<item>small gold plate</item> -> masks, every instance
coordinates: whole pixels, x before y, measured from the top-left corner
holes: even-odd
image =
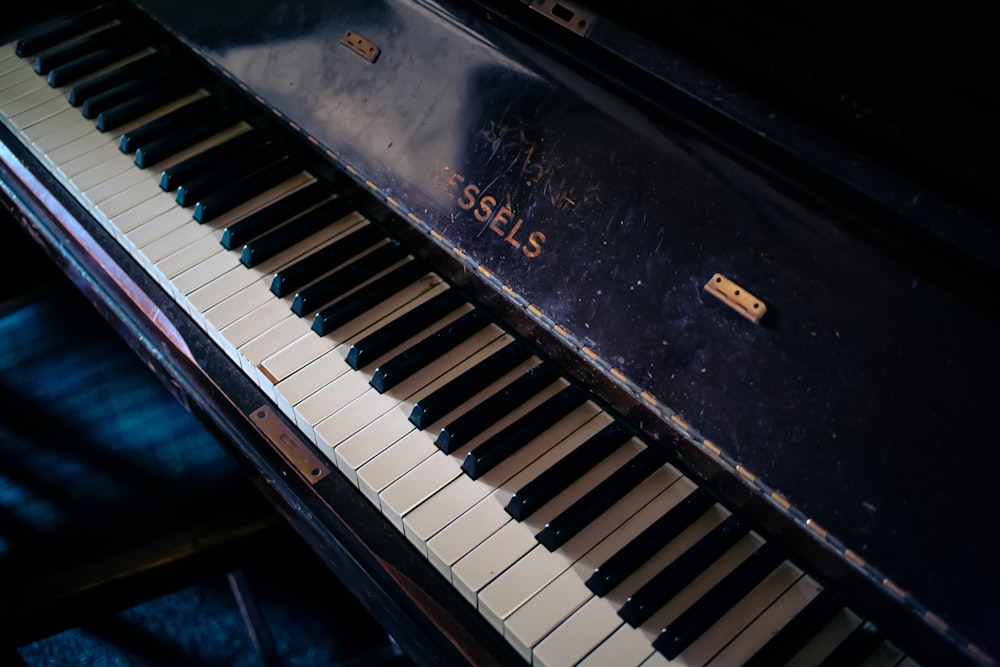
[[[705,286],[705,290],[754,323],[758,323],[766,311],[766,304],[762,301],[744,289],[721,274],[716,273]]]
[[[341,43],[345,45],[353,51],[370,62],[375,62],[380,53],[380,49],[367,39],[349,30],[344,33],[341,39]]]
[[[310,483],[314,484],[329,474],[329,468],[291,429],[287,427],[278,414],[274,413],[268,406],[264,405],[249,413],[250,420],[257,428],[298,472]]]

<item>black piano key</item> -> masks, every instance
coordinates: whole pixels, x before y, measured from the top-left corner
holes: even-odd
[[[375,307],[383,301],[428,273],[427,267],[420,261],[414,260],[405,263],[339,300],[318,314],[314,320],[313,328],[318,334],[320,330],[328,332],[334,330]],[[317,325],[317,321],[321,321],[322,325]]]
[[[175,80],[179,78],[177,74],[160,68],[151,68],[145,72],[137,73],[128,80],[116,84],[92,95],[85,100],[81,106],[82,115],[86,118],[91,119],[97,118],[100,113],[156,89],[170,85]]]
[[[366,280],[385,270],[408,255],[407,250],[394,241],[379,247],[347,265],[317,280],[297,293],[292,304],[292,311],[299,316],[307,316],[362,284]],[[247,244],[245,248],[255,248],[274,237],[282,248],[292,244],[281,239],[287,228],[297,223],[298,219]],[[314,318],[313,329],[318,335],[325,335],[331,330],[326,323]],[[336,217],[326,216],[327,222],[334,222],[351,210],[347,208],[337,212]],[[312,214],[306,214],[305,218]]]
[[[61,87],[119,61],[145,48],[140,42],[129,39],[117,43],[87,54],[67,63],[51,69],[48,75],[48,82],[51,87]],[[74,95],[75,87],[70,90],[69,101],[72,106],[78,106],[83,102],[77,102]],[[155,56],[145,56],[150,59]]]
[[[357,370],[372,362],[453,311],[466,301],[455,288],[450,288],[436,295],[400,316],[381,326],[375,331],[355,342],[350,349],[347,356],[347,362],[350,367]],[[325,313],[316,314],[318,318]]]
[[[355,257],[378,242],[385,239],[385,235],[374,226],[369,224],[314,252],[277,272],[272,280],[270,289],[276,296],[283,297],[302,287],[330,270]]]
[[[567,542],[641,482],[651,475],[666,462],[663,454],[650,446],[641,452],[548,523],[535,539],[550,551],[554,551]]]
[[[135,152],[135,164],[141,168],[147,168],[188,148],[199,142],[235,125],[237,119],[229,109],[224,109],[217,114],[205,117],[190,125],[174,130],[167,135],[138,147]],[[220,164],[253,147],[265,143],[267,138],[260,132],[250,129],[165,169],[161,174],[160,187],[167,192],[175,190],[184,182],[216,164]]]
[[[653,644],[654,648],[669,659],[675,658],[759,584],[784,560],[782,553],[774,543],[765,543],[661,631]]]
[[[409,420],[416,428],[422,430],[448,413],[529,358],[531,353],[525,345],[515,340],[451,381],[417,402],[412,408]]]
[[[558,370],[550,363],[544,362],[534,367],[471,409],[442,428],[435,441],[436,446],[447,454],[454,452],[499,419],[505,414],[539,392],[559,377]]]
[[[631,437],[631,433],[618,421],[611,423],[513,494],[504,508],[512,518],[522,521],[547,502],[563,491],[575,481],[623,444]]]
[[[199,223],[208,222],[297,174],[302,172],[302,165],[297,159],[287,156],[257,169],[201,199],[195,205],[193,217]]]
[[[268,142],[235,156],[230,160],[216,165],[209,171],[194,176],[189,180],[179,185],[176,192],[176,202],[182,206],[192,206],[205,197],[219,190],[224,186],[264,166],[275,163],[286,156],[279,149],[275,144]]]
[[[46,75],[55,67],[66,64],[95,51],[112,46],[128,39],[128,34],[124,26],[116,25],[89,35],[81,39],[73,41],[63,46],[58,46],[42,53],[37,56],[33,65],[34,71],[40,75]]]
[[[306,211],[317,204],[333,195],[332,189],[319,182],[314,182],[283,197],[227,227],[221,238],[221,243],[226,249],[233,250],[283,222]]]
[[[249,268],[275,255],[323,228],[339,220],[354,210],[350,201],[342,197],[337,197],[246,243],[241,251],[241,262]]]
[[[195,91],[201,84],[193,78],[183,77],[177,80],[170,80],[150,91],[123,102],[100,113],[97,118],[95,125],[99,132],[108,132],[136,119],[184,96]]]
[[[626,602],[618,611],[619,616],[633,627],[639,626],[705,570],[749,531],[749,527],[735,515],[731,515],[656,575],[628,598]]]
[[[794,656],[843,608],[841,601],[828,589],[824,589],[784,626],[745,663],[743,667],[770,667],[774,665],[785,665]]]
[[[716,503],[705,489],[697,488],[683,500],[617,552],[596,568],[586,582],[587,587],[597,596],[604,596],[621,583],[669,542],[674,539]]]
[[[866,621],[857,627],[829,654],[821,662],[818,667],[851,667],[862,664],[879,646],[885,638],[884,634],[872,623]]]
[[[481,330],[489,324],[490,320],[486,313],[477,308],[458,318],[387,361],[376,368],[369,383],[378,393],[383,393],[396,386]]]
[[[164,59],[157,54],[151,54],[98,76],[83,81],[73,86],[69,92],[69,101],[72,106],[81,106],[94,96],[104,93],[118,86],[140,78],[165,71],[166,63]]]
[[[255,128],[237,135],[165,169],[160,176],[160,187],[165,193],[176,189],[189,180],[199,175],[212,170],[215,166],[239,159],[242,154],[268,143],[267,135]],[[160,141],[176,140],[179,144],[187,140],[184,136],[176,135],[159,140],[136,153],[136,164],[139,160],[139,153],[147,152]],[[186,145],[175,150],[182,150]]]
[[[547,429],[585,402],[587,398],[586,392],[575,385],[570,385],[545,401],[516,422],[492,436],[467,453],[461,468],[471,479],[477,479],[486,473]]]
[[[46,23],[22,35],[16,44],[15,51],[16,55],[21,58],[28,58],[48,48],[56,45],[86,31],[107,23],[113,19],[113,15],[109,6],[99,5],[99,6]]]
[[[219,100],[213,97],[203,97],[131,130],[122,134],[119,141],[119,150],[124,153],[134,153],[141,147],[169,136],[175,132],[193,127],[214,116],[229,113]]]

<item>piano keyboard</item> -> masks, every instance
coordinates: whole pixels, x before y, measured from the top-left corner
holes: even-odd
[[[292,421],[343,476],[349,480],[528,662],[537,665],[913,665],[913,661],[740,519],[719,504],[574,385],[351,207],[349,193],[339,193],[249,119],[242,118],[188,72],[176,71],[154,47],[125,38],[115,18],[96,10],[46,26],[0,48],[0,120]]]

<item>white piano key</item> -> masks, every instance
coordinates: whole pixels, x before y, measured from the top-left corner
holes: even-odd
[[[198,287],[187,295],[190,303],[194,310],[203,314],[220,302],[238,292],[249,285],[260,281],[261,276],[257,271],[249,270],[238,262],[234,267],[207,283]]]
[[[628,625],[622,625],[578,663],[579,667],[606,667],[611,664],[617,667],[634,667],[642,664],[653,654],[654,650],[652,646],[646,642],[635,641],[635,635],[630,633]],[[701,667],[701,663],[694,663],[684,659],[682,655],[669,663],[673,666],[680,667]]]
[[[26,66],[21,66],[6,64],[6,69],[0,66],[0,96],[6,97],[7,91],[14,86],[30,79],[39,77],[30,67]]]
[[[211,233],[200,237],[171,254],[166,255],[163,259],[156,263],[156,270],[172,282],[179,275],[193,268],[216,254],[229,253],[220,245],[218,233]],[[175,299],[179,298],[175,288]]]
[[[48,87],[43,77],[39,77],[22,81],[9,87],[0,99],[0,112],[6,120],[41,103],[60,96],[59,92]]]
[[[232,253],[220,247],[223,252],[214,254],[175,277],[172,281],[177,292],[183,296],[183,300],[187,304],[187,295],[219,278],[229,272],[241,267],[238,258]]]
[[[205,246],[219,246],[218,235],[213,229],[199,225],[189,218],[183,225],[139,248],[138,252],[151,264],[155,264],[183,249],[196,243],[204,241]],[[137,192],[136,196],[140,196]]]
[[[190,211],[180,208],[174,208],[154,218],[125,234],[123,242],[133,251],[144,247],[156,240],[184,226],[192,223]]]
[[[420,463],[439,451],[427,434],[421,431],[411,430],[399,439],[391,442],[390,446],[372,459],[369,463],[357,470],[356,480],[360,489],[373,504],[381,509],[379,493],[390,484]]]
[[[96,209],[108,220],[112,217],[138,206],[143,205],[155,197],[159,197],[164,194],[152,182],[147,180],[133,185],[125,190],[100,202]]]
[[[576,664],[621,626],[622,622],[612,607],[599,598],[594,598],[575,611],[572,615],[544,638],[532,651],[532,664],[539,667],[566,667]]]
[[[560,575],[508,618],[505,622],[504,635],[508,642],[525,660],[530,662],[533,647],[586,603],[594,597],[575,573],[569,570]]]
[[[95,131],[87,134],[76,140],[70,142],[48,152],[45,156],[45,160],[51,164],[57,174],[64,175],[60,168],[74,160],[86,155],[99,148],[111,145],[111,138]]]
[[[817,665],[828,655],[857,627],[861,624],[861,619],[849,609],[843,609],[836,614],[804,647],[789,660],[789,664],[808,666]]]
[[[57,96],[40,103],[18,114],[8,117],[9,125],[22,131],[47,119],[66,109],[67,101],[63,96]]]
[[[713,657],[709,664],[718,667],[745,663],[778,632],[794,618],[823,588],[810,577],[804,576],[799,579],[719,653]]]
[[[235,348],[239,348],[249,341],[265,332],[287,317],[289,313],[289,305],[283,300],[275,297],[267,301],[257,308],[224,327],[220,332],[227,342]]]
[[[47,153],[54,149],[80,138],[93,131],[93,126],[72,107],[62,105],[60,110],[47,118],[25,128],[21,130],[22,137],[30,141],[36,152]]]
[[[205,317],[210,326],[217,332],[253,310],[257,307],[275,298],[271,292],[260,281],[256,281],[223,300],[205,311]]]
[[[115,177],[102,182],[88,189],[81,189],[80,195],[93,208],[139,184],[149,193],[149,197],[158,194],[168,199],[151,179],[147,173],[126,165],[126,169]],[[119,213],[111,214],[105,211],[109,218]]]
[[[75,158],[70,160],[59,166],[59,173],[72,184],[77,191],[85,191],[106,180],[133,168],[127,161],[122,161],[120,153],[112,143],[104,143]]]

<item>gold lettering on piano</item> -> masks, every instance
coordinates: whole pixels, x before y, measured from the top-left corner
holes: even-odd
[[[499,199],[491,194],[484,194],[480,185],[470,182],[461,174],[447,166],[443,166],[436,172],[436,187],[451,196],[460,209],[469,212],[475,220],[485,225],[481,231],[490,230],[502,241],[529,258],[535,258],[539,256],[547,239],[545,234],[538,230],[529,230],[527,221],[517,213],[509,194]]]

